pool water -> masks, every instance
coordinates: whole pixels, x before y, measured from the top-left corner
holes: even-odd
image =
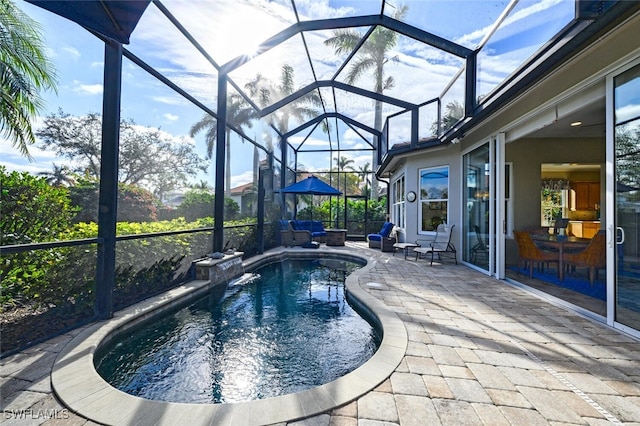
[[[158,318],[115,338],[97,353],[95,362],[98,373],[113,386],[130,394],[150,399],[171,402],[206,403],[224,403],[254,400],[297,392],[329,382],[354,370],[374,354],[382,340],[379,332],[357,313],[347,301],[344,285],[346,275],[360,266],[352,262],[319,259],[311,261],[289,260],[264,266],[255,272],[258,279],[229,286],[222,297],[206,297],[186,307]]]

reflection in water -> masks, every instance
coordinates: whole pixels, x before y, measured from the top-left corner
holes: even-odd
[[[209,403],[246,401],[296,392],[326,383],[352,371],[373,355],[380,343],[380,337],[370,324],[355,313],[347,301],[344,286],[345,276],[359,265],[349,262],[324,260],[320,261],[294,261],[266,266],[257,271],[260,278],[253,283],[231,285],[221,299],[215,300],[208,297],[121,337],[97,356],[97,370],[110,383],[123,391],[146,398],[176,402]]]

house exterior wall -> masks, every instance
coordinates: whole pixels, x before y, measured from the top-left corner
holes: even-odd
[[[392,183],[404,174],[405,178],[405,192],[413,191],[419,194],[419,173],[420,169],[439,166],[449,166],[449,197],[448,201],[447,224],[456,226],[452,235],[452,241],[457,248],[461,240],[460,232],[462,215],[460,191],[461,183],[461,158],[459,149],[455,144],[450,146],[423,152],[417,152],[407,156],[404,162],[392,175],[390,182]],[[420,202],[419,198],[414,202],[406,202],[406,226],[400,238],[404,241],[428,240],[434,233],[419,233],[419,216]]]
[[[418,191],[418,172],[421,168],[442,165],[450,165],[449,223],[456,225],[453,240],[461,257],[463,224],[462,183],[462,160],[463,154],[499,136],[504,135],[505,146],[495,145],[499,156],[512,166],[511,199],[513,214],[511,229],[520,229],[540,225],[540,195],[541,163],[587,163],[600,165],[601,198],[603,206],[600,217],[604,226],[607,220],[605,207],[606,193],[606,163],[607,143],[606,136],[585,138],[570,137],[554,138],[532,138],[531,133],[555,123],[559,120],[583,109],[585,105],[604,102],[607,96],[605,83],[606,77],[640,57],[640,44],[637,37],[640,32],[640,13],[637,13],[604,34],[594,38],[588,46],[543,78],[525,88],[511,101],[503,105],[483,122],[460,136],[461,142],[457,144],[402,154],[396,163],[390,161],[390,168],[397,168],[392,174],[391,183],[404,173],[406,181],[406,191]],[[404,240],[409,241],[424,237],[418,233],[419,201],[406,205],[406,226]],[[506,238],[504,248],[501,252],[504,258],[496,261],[507,264],[517,263],[518,252],[514,239]],[[607,117],[603,114],[601,123],[606,123]]]

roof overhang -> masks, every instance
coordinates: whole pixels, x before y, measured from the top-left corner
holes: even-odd
[[[87,29],[123,44],[128,44],[130,36],[151,0],[124,0],[120,1],[92,0],[57,1],[53,0],[25,0],[28,2],[77,23]]]
[[[525,64],[513,73],[511,77],[494,92],[489,94],[484,101],[477,106],[472,116],[462,120],[446,133],[439,138],[432,139],[427,142],[411,147],[409,143],[396,145],[387,151],[376,173],[379,178],[389,177],[407,156],[454,143],[456,138],[460,139],[467,133],[491,117],[502,108],[532,86],[550,74],[572,58],[596,38],[640,10],[640,2],[618,1],[608,5],[595,20],[589,20],[583,16],[567,25],[564,30],[542,48]],[[584,1],[581,7],[585,8],[593,2]]]

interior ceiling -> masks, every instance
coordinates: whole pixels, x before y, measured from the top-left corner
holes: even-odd
[[[554,123],[537,130],[526,137],[530,138],[605,138],[606,128],[605,124],[606,120],[605,103],[605,99],[603,98],[585,107],[557,120]],[[582,122],[577,126],[572,126],[571,124],[577,122]]]

